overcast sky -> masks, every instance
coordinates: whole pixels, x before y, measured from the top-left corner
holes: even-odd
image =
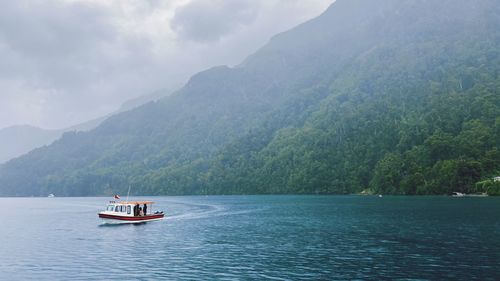
[[[117,109],[124,101],[159,90],[178,87],[194,73],[215,65],[235,65],[268,41],[271,36],[316,16],[326,9],[334,0],[16,0],[12,1],[1,1],[0,16],[0,128],[20,124],[29,124],[45,128],[63,128],[102,116]]]

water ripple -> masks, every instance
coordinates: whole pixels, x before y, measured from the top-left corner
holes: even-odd
[[[0,229],[0,272],[11,279],[62,280],[151,280],[162,279],[201,280],[262,280],[400,279],[409,280],[443,279],[468,280],[495,280],[499,275],[500,251],[498,214],[500,210],[499,200],[454,200],[438,197],[423,201],[419,198],[384,197],[384,204],[370,198],[321,196],[223,196],[219,197],[156,197],[158,208],[166,211],[167,217],[164,221],[133,225],[101,225],[96,215],[98,202],[105,202],[104,198],[36,199],[0,199],[7,213]],[[27,206],[26,212],[14,212],[16,206]]]

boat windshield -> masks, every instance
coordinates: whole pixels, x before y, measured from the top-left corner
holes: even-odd
[[[112,205],[108,205],[107,207],[107,211],[113,211],[114,210],[114,206]]]

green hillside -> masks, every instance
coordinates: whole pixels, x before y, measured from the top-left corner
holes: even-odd
[[[500,174],[500,7],[495,0],[459,1],[338,0],[318,18],[279,35],[237,67],[217,67],[195,75],[185,86],[172,96],[111,117],[91,132],[68,133],[54,143],[5,164],[0,168],[0,195],[21,196],[54,194],[61,195],[87,195],[125,193],[131,184],[133,194],[167,194],[354,193],[369,188],[374,192],[388,194],[442,194],[454,191],[477,192],[475,183]]]

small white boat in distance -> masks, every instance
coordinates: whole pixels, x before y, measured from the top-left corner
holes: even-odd
[[[465,195],[464,193],[458,192],[452,192],[451,196],[454,197],[464,197]]]
[[[50,194],[46,197],[51,198],[55,197],[55,195],[51,193],[52,194]]]
[[[164,218],[164,213],[161,211],[157,211],[153,212],[152,205],[155,203],[151,201],[143,201],[121,202],[110,201],[105,210],[98,213],[99,218],[101,218],[104,223],[111,224],[136,223],[140,223],[144,222],[160,220]]]

